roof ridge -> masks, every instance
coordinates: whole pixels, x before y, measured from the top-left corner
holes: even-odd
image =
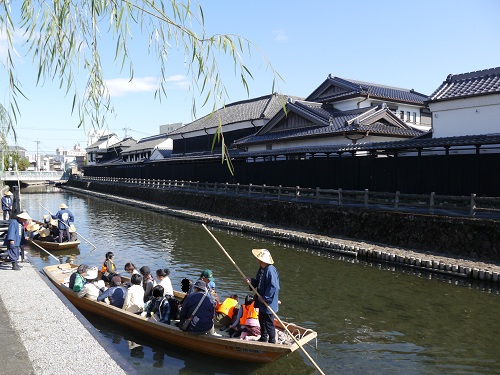
[[[485,76],[496,75],[500,75],[500,67],[495,67],[497,68],[492,68],[475,71],[465,73],[455,74],[449,74],[447,77],[446,82],[451,82],[468,79],[471,78],[477,78]]]

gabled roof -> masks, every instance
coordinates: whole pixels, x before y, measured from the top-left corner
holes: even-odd
[[[432,94],[428,102],[432,103],[433,102],[457,99],[476,96],[494,94],[500,93],[500,67],[489,69],[454,75],[450,73],[447,78]]]
[[[327,102],[333,102],[358,97],[365,97],[368,95],[372,98],[384,101],[399,102],[423,106],[424,101],[428,99],[428,96],[417,92],[412,89],[407,89],[394,87],[372,83],[337,77],[332,77],[330,74],[327,79],[305,99],[308,101]]]
[[[99,137],[97,141],[90,145],[86,147],[87,151],[89,149],[98,147],[105,142],[106,142],[113,137],[117,137],[115,133],[110,133],[112,134],[103,135]]]
[[[137,153],[143,151],[151,151],[157,146],[166,140],[169,136],[165,134],[157,135],[140,139],[138,142],[122,152],[122,155]]]
[[[131,137],[128,137],[117,143],[113,144],[108,147],[108,151],[110,149],[114,149],[119,148],[126,149],[136,144],[137,142],[136,140]]]
[[[292,96],[275,94],[260,97],[237,102],[229,104],[224,107],[217,110],[213,113],[203,117],[176,129],[168,133],[170,136],[178,134],[182,134],[207,129],[216,128],[220,125],[224,126],[229,124],[261,119],[270,119],[281,109],[288,98],[292,98]]]
[[[347,111],[339,111],[328,105],[304,101],[289,101],[286,106],[286,116],[283,110],[255,134],[235,141],[235,145],[246,145],[274,141],[282,141],[286,139],[292,139],[342,135],[346,133],[366,133],[399,137],[415,137],[424,133],[411,127],[399,119],[386,105],[375,106]],[[298,116],[306,121],[299,122],[301,127],[289,128],[285,117]]]

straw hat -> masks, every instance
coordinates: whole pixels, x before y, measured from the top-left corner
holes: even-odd
[[[252,249],[252,252],[255,257],[259,260],[265,263],[269,264],[273,264],[274,262],[268,249]]]
[[[13,195],[13,193],[9,191],[6,191],[4,194],[4,195],[11,196]]]
[[[40,227],[40,225],[36,223],[31,223],[25,228],[29,231],[37,231]]]
[[[23,212],[19,214],[18,213],[17,218],[20,218],[26,220],[32,220],[32,219],[28,213],[27,212]]]
[[[50,225],[55,226],[59,225],[58,224],[58,221],[54,219],[50,219]]]
[[[39,233],[41,237],[46,237],[50,234],[50,230],[47,228],[43,228],[39,230]]]
[[[66,209],[69,207],[65,204],[63,203],[61,204],[60,204],[59,208],[62,209]]]

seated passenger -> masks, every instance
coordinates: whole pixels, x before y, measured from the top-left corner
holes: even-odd
[[[223,303],[218,303],[216,306],[216,322],[219,322],[223,327],[228,326],[233,323],[233,318],[235,318],[239,308],[238,301],[238,295],[231,295],[230,297],[225,299]]]
[[[213,276],[213,272],[211,270],[205,269],[201,274],[199,280],[203,281],[206,285],[207,289],[209,292],[208,296],[210,299],[214,304],[215,305],[216,303],[220,303],[220,301],[215,289],[215,284]],[[189,293],[190,295],[193,291],[193,288],[194,284],[193,284]]]
[[[142,281],[142,276],[139,274],[133,274],[131,278],[131,286],[127,290],[123,307],[124,310],[134,313],[141,313],[144,309],[144,290],[141,285]]]
[[[170,272],[169,269],[164,268],[166,269],[159,269],[156,271],[156,275],[160,285],[164,288],[164,295],[168,297],[172,297],[174,296],[173,287],[171,281],[169,277]]]
[[[241,308],[242,313],[239,321],[240,325],[239,329],[241,333],[240,338],[246,340],[258,340],[260,336],[260,325],[258,315],[258,310],[260,309],[254,307],[254,295],[248,295],[245,299],[245,304]]]
[[[112,252],[107,252],[105,255],[105,259],[102,265],[101,269],[102,279],[106,282],[110,282],[113,277],[119,274],[116,269],[116,267],[114,263],[114,253]],[[121,278],[120,281],[121,283]]]
[[[181,322],[188,320],[190,322],[186,329],[186,332],[197,335],[209,334],[219,336],[214,330],[214,323],[215,307],[213,302],[207,296],[211,294],[207,292],[206,283],[202,280],[197,280],[193,286],[193,292],[185,297],[180,313],[180,318]]]
[[[69,288],[76,292],[79,292],[83,287],[86,281],[85,279],[85,275],[88,269],[88,265],[82,264],[77,268],[77,271],[73,273],[70,277],[69,282]]]
[[[98,271],[96,267],[87,270],[85,276],[86,282],[78,293],[79,298],[87,297],[93,300],[97,300],[97,297],[100,295],[101,291],[105,286],[103,281],[98,279]]]
[[[41,241],[50,242],[55,242],[55,239],[53,235],[51,234],[49,229],[47,228],[41,228],[39,231],[39,235],[40,235],[38,239]]]
[[[153,287],[151,299],[146,303],[145,307],[146,317],[150,317],[154,314],[156,314],[156,320],[162,323],[170,324],[170,305],[168,299],[164,294],[164,289],[161,285],[157,285]]]
[[[139,269],[139,271],[143,278],[143,282],[142,284],[144,291],[144,302],[145,302],[149,301],[152,296],[152,292],[153,288],[156,284],[156,283],[151,273],[151,271],[149,267],[148,266],[144,266]]]
[[[110,284],[110,288],[109,288],[98,296],[97,301],[106,302],[106,298],[108,300],[110,305],[120,308],[122,308],[125,300],[125,296],[127,292],[127,288],[122,285],[122,281],[120,276],[114,276],[111,280]]]

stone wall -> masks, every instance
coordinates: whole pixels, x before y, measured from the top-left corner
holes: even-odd
[[[421,251],[426,251],[458,257],[465,257],[492,262],[500,262],[500,222],[492,220],[458,217],[451,217],[365,209],[361,208],[349,208],[308,203],[300,203],[242,197],[236,197],[142,187],[118,184],[87,182],[72,180],[67,184],[78,188],[142,200],[154,203],[230,217],[235,219],[248,220],[273,225],[317,232],[324,235],[345,237],[355,240],[361,240]]]

